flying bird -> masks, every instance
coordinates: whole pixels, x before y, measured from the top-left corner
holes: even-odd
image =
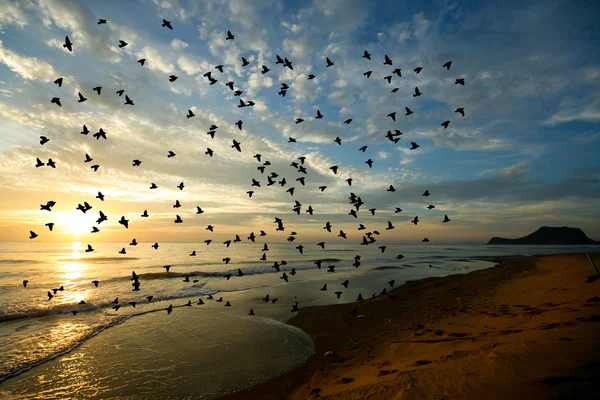
[[[232,31],[227,31],[226,41],[227,40],[234,40],[235,38],[235,36],[230,32]]]
[[[461,114],[463,118],[465,115],[464,108],[458,108],[454,111]]]
[[[326,67],[330,67],[336,64],[333,63],[335,62],[333,62],[327,57],[326,59],[327,63]]]
[[[63,47],[67,49],[71,52],[72,52],[72,43],[67,35],[65,38],[65,44],[64,42]]]
[[[173,30],[171,23],[171,22],[168,21],[164,19],[162,21],[162,25],[160,26],[164,27],[169,28],[167,29]]]
[[[391,65],[389,66],[393,65],[392,62],[392,60],[387,56],[389,55],[385,55],[385,62],[382,64],[387,65]]]
[[[369,51],[365,50],[362,57],[363,58],[370,60],[371,60],[371,54],[367,52]]]
[[[450,69],[452,62],[452,61],[449,61],[447,62],[442,66],[448,69],[446,70],[450,70]]]

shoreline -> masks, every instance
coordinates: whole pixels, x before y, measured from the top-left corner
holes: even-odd
[[[548,398],[549,394],[563,393],[565,388],[583,394],[592,393],[592,385],[585,374],[592,373],[594,377],[600,376],[600,363],[593,360],[600,356],[600,327],[599,304],[590,293],[600,294],[598,284],[584,282],[594,272],[584,252],[513,257],[495,257],[484,260],[495,262],[496,266],[483,270],[439,278],[433,277],[408,282],[376,297],[344,304],[306,307],[286,322],[308,333],[313,341],[315,352],[299,367],[245,390],[222,396],[218,400],[249,399],[303,399],[307,398],[372,399],[400,398],[399,392],[408,398],[468,398],[495,397],[487,392],[501,387],[505,396],[518,394],[524,384],[518,375],[504,374],[494,366],[494,373],[477,370],[477,357],[508,357],[515,370],[533,362],[540,377],[527,382],[527,396],[533,398]],[[570,377],[543,376],[547,349],[546,336],[559,326],[564,332],[577,331],[581,344],[564,337],[548,348],[560,348],[578,364],[585,360],[593,366]],[[473,370],[470,374],[483,375],[482,380],[491,384],[482,392],[466,379],[456,379],[457,367],[459,371]],[[559,297],[564,300],[561,304],[583,302],[583,306],[563,310],[551,301]],[[548,302],[529,306],[542,292],[555,291]],[[546,364],[555,370],[571,361],[554,360]],[[558,284],[573,286],[572,290],[546,287]],[[512,293],[533,282],[533,286],[518,295]],[[473,355],[464,359],[455,355],[466,351]],[[527,363],[519,354],[525,353],[534,358]],[[429,384],[418,385],[424,377],[429,377]],[[544,316],[557,320],[562,322],[544,322]],[[589,253],[598,261],[600,252]],[[413,360],[417,355],[432,358]],[[528,326],[539,319],[538,327]],[[517,298],[524,304],[513,304]],[[484,330],[477,332],[463,332],[476,329]],[[525,344],[528,350],[518,351]],[[580,348],[587,341],[589,347]]]

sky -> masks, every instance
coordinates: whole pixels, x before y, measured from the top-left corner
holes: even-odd
[[[267,230],[273,241],[282,241],[294,230],[302,243],[316,240],[345,241],[323,230],[326,221],[348,233],[348,241],[361,241],[358,223],[382,232],[382,240],[418,244],[426,236],[434,243],[486,242],[491,236],[520,237],[544,225],[579,227],[596,241],[600,238],[600,3],[592,1],[457,1],[269,0],[156,0],[87,2],[67,0],[0,1],[0,241],[29,240],[30,229],[40,235],[34,240],[129,241],[198,241]],[[350,216],[350,191],[365,201],[356,219]],[[295,180],[302,175],[290,164],[305,155],[306,186]],[[287,186],[265,186],[272,171],[287,179]],[[35,167],[36,158],[54,160],[57,168]],[[385,139],[387,130],[402,131],[398,144]],[[101,209],[110,218],[90,234]],[[293,70],[274,63],[278,54],[293,62]],[[115,92],[123,89],[136,105],[128,107]],[[274,217],[283,218],[286,231],[275,232]],[[239,98],[224,84],[231,81],[243,93]],[[255,107],[238,108],[239,99],[255,101]],[[39,208],[49,200],[57,202],[51,213]],[[107,132],[107,141],[91,137],[101,128]],[[84,214],[75,207],[85,201],[93,207]],[[116,223],[122,215],[130,220],[129,230]],[[390,84],[383,79],[398,67],[402,77],[394,75]],[[285,97],[278,95],[282,81],[290,85]],[[67,35],[74,45],[71,53],[62,46]],[[217,83],[211,86],[203,74],[210,70]],[[303,205],[299,216],[292,210],[295,199]],[[207,133],[212,124],[219,126],[213,140]],[[262,174],[257,168],[266,160],[272,162]],[[242,153],[231,148],[233,139],[241,143]],[[172,23],[173,31],[161,26],[163,18]],[[62,108],[50,103],[52,97],[60,97]],[[261,181],[261,188],[251,187],[252,178]],[[105,195],[104,203],[94,197],[99,190]],[[385,55],[392,59],[393,66],[383,65]],[[56,224],[52,233],[43,225],[49,222]],[[89,100],[78,104],[78,91]],[[213,158],[204,154],[208,146],[215,152]],[[465,78],[465,86],[455,84],[455,78]],[[408,222],[416,216],[422,221],[416,226]],[[385,231],[389,219],[397,229]],[[313,217],[305,211],[309,204],[315,210]],[[132,165],[134,158],[143,161],[139,168]],[[365,50],[372,54],[371,61],[362,57]],[[80,135],[84,123],[91,134]],[[52,82],[63,76],[62,88]],[[413,98],[415,86],[424,94]],[[216,228],[212,234],[204,229],[210,224]],[[51,140],[40,146],[40,135]],[[236,39],[225,40],[228,29]],[[326,68],[327,56],[336,65]],[[397,111],[396,122],[386,115]],[[337,176],[328,168],[339,165]],[[176,214],[185,222],[173,224]],[[290,187],[297,189],[292,197],[286,190]],[[196,216],[196,205],[206,212]],[[452,60],[450,71],[441,66]],[[243,130],[233,125],[242,119]],[[446,213],[452,222],[441,223]],[[119,49],[119,39],[129,44]],[[101,95],[91,90],[101,85]],[[86,152],[94,162],[84,162]],[[262,64],[271,70],[262,75]],[[464,118],[454,111],[461,106]],[[252,156],[262,154],[261,164]],[[404,115],[405,106],[415,113]],[[318,109],[324,118],[314,119]],[[224,74],[214,69],[223,64]],[[377,208],[373,217],[366,209]],[[448,129],[439,125],[449,119]],[[177,199],[183,207],[172,208]],[[135,61],[146,58],[144,67]],[[89,166],[101,165],[96,173]],[[397,192],[385,191],[392,184]]]

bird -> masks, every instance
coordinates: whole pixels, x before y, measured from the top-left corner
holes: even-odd
[[[436,207],[433,205],[428,205],[427,209],[431,210],[432,209]]]
[[[72,43],[67,35],[65,38],[65,42],[62,46],[71,52],[72,52]]]
[[[98,86],[96,87],[95,88],[94,86],[93,91],[96,91],[99,96],[101,93],[101,91],[102,87]]]
[[[365,50],[362,57],[363,58],[370,60],[371,60],[371,54],[367,52],[369,51]]]
[[[60,107],[62,107],[62,105],[60,101],[60,98],[54,97],[51,99],[51,103],[55,104]]]
[[[430,195],[430,194],[429,190],[425,190],[423,194],[422,195],[422,196],[426,196],[426,197]]]
[[[318,119],[322,119],[323,118],[323,114],[319,111],[321,110],[317,110],[317,116],[314,118]]]
[[[137,61],[142,67],[146,61],[146,59],[142,58],[143,59],[140,59]]]
[[[36,158],[36,166],[35,164],[36,168],[37,168],[41,167],[45,165],[44,162],[43,162],[38,158]]]
[[[178,78],[178,77],[174,75],[170,75],[169,78],[169,82],[173,82],[177,80]]]
[[[262,65],[262,70],[261,72],[263,75],[270,71],[270,69],[264,65]]]
[[[333,141],[339,145],[342,145],[342,139],[338,137],[335,137],[337,138]]]
[[[392,60],[387,56],[389,55],[385,55],[385,62],[382,64],[387,65],[391,65],[389,66],[393,65],[392,62]]]
[[[164,19],[162,21],[162,25],[160,26],[164,27],[169,28],[167,29],[173,30],[171,23],[171,22],[168,21]]]
[[[227,31],[226,41],[227,40],[234,40],[235,38],[235,36],[230,32],[232,31]]]
[[[119,40],[119,48],[122,48],[128,45],[128,43],[122,40]]]
[[[394,192],[396,191],[394,187],[392,186],[394,185],[390,185],[390,187],[386,190],[389,192]]]
[[[48,138],[44,136],[40,136],[40,144],[43,145],[48,142],[51,140],[49,139]]]
[[[397,68],[393,70],[392,73],[398,75],[396,76],[401,77],[401,69],[399,68]]]
[[[308,76],[308,80],[311,80],[315,78],[316,76],[313,74],[309,74]]]
[[[451,221],[450,220],[447,215],[444,215],[444,220],[442,222],[446,223],[447,222]]]
[[[422,95],[423,94],[419,91],[418,87],[415,87],[415,94],[414,92],[413,97],[417,97]]]
[[[386,230],[391,230],[395,228],[392,224],[391,221],[388,221],[388,227],[387,225]]]
[[[369,146],[364,146],[360,148],[359,151],[363,152],[364,153],[368,147]]]
[[[101,137],[107,140],[106,132],[101,128],[100,127],[99,131],[94,134],[93,135],[94,139],[95,137],[97,141],[98,139],[99,141],[100,137]]]
[[[442,123],[441,126],[443,126],[446,130],[448,126],[450,122],[450,121],[446,121]]]
[[[167,157],[170,158],[174,157],[176,156],[176,152],[175,154],[174,152],[169,150],[168,153]]]
[[[393,113],[389,113],[387,116],[391,118],[394,121],[396,121],[396,112],[391,112]]]
[[[46,223],[45,226],[47,226],[51,232],[53,229],[54,223]]]
[[[105,19],[99,19],[97,23],[98,25],[102,24],[106,24],[107,22],[107,20]]]
[[[36,232],[30,231],[30,235],[29,237],[30,239],[34,239],[34,238],[38,237],[38,234],[34,233]]]
[[[419,220],[418,216],[415,216],[413,220],[410,222],[413,223],[415,225],[417,225],[419,221]]]
[[[364,163],[368,164],[369,168],[372,168],[373,162],[371,159],[368,160]]]
[[[335,62],[333,62],[327,57],[326,56],[326,61],[327,63],[326,67],[330,67],[336,64],[333,63]]]
[[[181,190],[183,190],[184,186],[184,183],[182,182],[178,185],[176,186]]]
[[[128,229],[128,222],[130,221],[126,220],[124,216],[122,216],[120,220],[118,222],[126,228]]]
[[[420,146],[418,144],[414,142],[410,142],[412,147],[409,149],[412,150],[416,149]]]
[[[129,95],[126,95],[126,102],[123,104],[127,105],[131,105],[133,106],[134,104],[132,100],[127,96]]]
[[[449,61],[447,62],[442,66],[448,69],[446,70],[450,70],[450,69],[452,62],[452,61]]]
[[[422,242],[429,242],[429,239],[428,238],[424,238],[423,237]]]
[[[93,283],[95,287],[98,287],[99,283],[99,282],[98,280],[95,280],[91,281],[92,285]]]
[[[116,92],[119,96],[120,97],[124,94],[124,90],[119,90]]]
[[[459,84],[464,86],[465,84],[465,79],[463,78],[457,78],[455,82],[455,84]]]
[[[338,166],[336,165],[334,165],[330,167],[331,168],[328,168],[332,170],[334,174],[337,174],[338,168]]]
[[[219,70],[222,74],[223,72],[223,65],[217,65],[216,67],[215,65],[215,69]]]
[[[81,103],[86,101],[88,99],[86,98],[79,92],[78,93],[78,98],[79,96],[78,102]]]
[[[173,307],[172,304],[170,305],[166,308],[167,313],[169,314],[173,311]]]
[[[387,80],[390,85],[391,83],[392,77],[390,74],[390,76],[386,76],[385,75],[384,80]]]
[[[56,84],[60,87],[62,87],[63,80],[62,76],[61,78],[57,78],[54,82]]]
[[[233,140],[233,145],[231,147],[236,149],[237,150],[239,151],[237,152],[241,152],[241,150],[240,143],[235,140]]]
[[[244,121],[241,120],[237,121],[235,125],[237,125],[240,131],[241,129],[242,131],[242,126],[243,122]]]
[[[414,71],[417,75],[418,74],[424,69],[422,67],[418,67],[414,69]]]
[[[459,113],[464,117],[465,115],[464,108],[458,108],[454,111],[458,113]]]
[[[250,64],[249,63],[243,56],[242,58],[242,66],[246,66]]]
[[[407,107],[405,107],[406,112],[405,116],[406,114],[407,116],[413,114],[414,112],[410,109]]]

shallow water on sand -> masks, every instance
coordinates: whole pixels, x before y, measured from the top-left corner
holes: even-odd
[[[4,244],[0,245],[0,353],[0,393],[19,398],[57,399],[66,397],[125,398],[211,398],[252,385],[299,365],[312,351],[312,342],[304,333],[283,323],[292,316],[291,307],[297,301],[300,307],[354,301],[360,292],[365,299],[378,292],[393,278],[399,284],[407,280],[469,272],[494,265],[474,258],[507,255],[522,255],[585,251],[586,247],[413,245],[389,245],[384,255],[375,247],[361,248],[362,265],[358,268],[351,267],[356,251],[356,246],[332,245],[326,250],[307,248],[302,256],[288,245],[269,244],[268,261],[258,262],[261,253],[254,247],[239,245],[229,256],[236,259],[229,265],[214,262],[225,256],[223,249],[198,252],[198,257],[189,257],[190,250],[202,248],[197,244],[163,244],[159,253],[130,250],[125,258],[114,257],[115,244],[98,244],[94,255],[84,254],[82,245],[70,244],[37,246],[35,253],[25,244]],[[132,292],[129,279],[133,269],[140,277],[141,291]],[[286,283],[280,278],[283,271],[289,272],[295,267],[298,273]],[[46,291],[63,285],[65,289],[48,301]],[[274,260],[288,262],[277,274],[272,267]],[[222,303],[206,300],[209,293],[225,298]],[[190,298],[195,304],[200,296],[206,305],[183,306]],[[117,311],[111,308],[115,296],[123,307]],[[326,258],[320,271],[311,261]],[[261,300],[267,294],[278,300],[275,304]],[[170,316],[164,310],[170,303],[176,308]],[[341,282],[347,278],[351,282],[348,289],[342,288]],[[326,273],[327,265],[336,265],[335,273]],[[339,301],[333,293],[338,290],[344,291]],[[166,273],[162,265],[172,265],[171,273]],[[237,268],[242,268],[245,275],[237,278]],[[22,286],[23,278],[31,281],[26,289]],[[97,289],[90,282],[95,279],[101,282]],[[254,309],[256,316],[247,316],[250,307]],[[155,297],[149,304],[145,298],[148,294]],[[406,256],[401,260],[394,260],[397,253]],[[192,282],[182,282],[188,273]],[[325,284],[329,285],[327,291],[318,290]],[[225,273],[233,273],[231,279],[224,278]],[[224,307],[225,301],[230,301],[233,307]],[[128,301],[138,301],[134,309]],[[86,305],[76,304],[84,298]]]

